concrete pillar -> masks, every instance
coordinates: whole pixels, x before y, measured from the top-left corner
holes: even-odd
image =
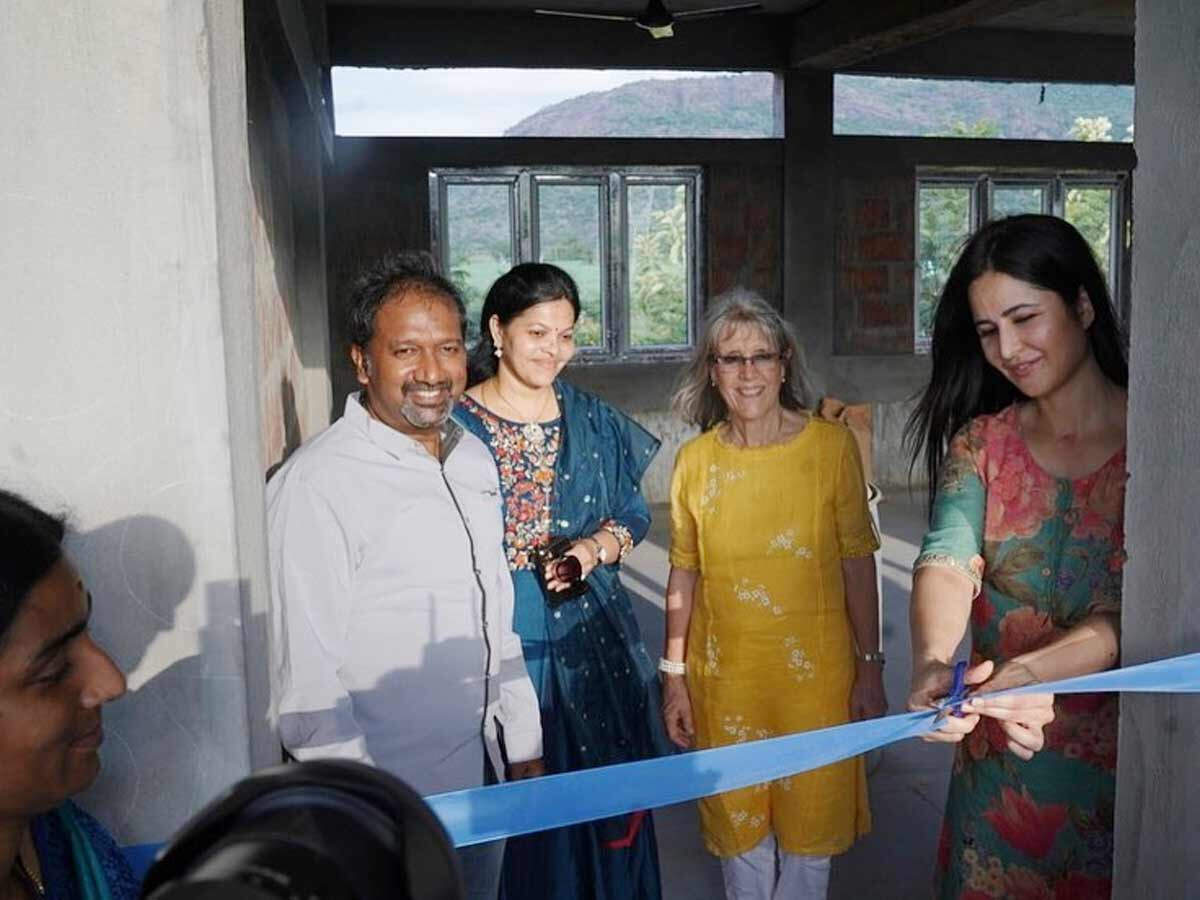
[[[1137,4],[1134,218],[1131,378],[1128,428],[1130,477],[1126,503],[1127,564],[1125,569],[1122,632],[1123,663],[1130,664],[1200,649],[1200,587],[1195,568],[1195,537],[1200,527],[1200,481],[1197,477],[1197,449],[1200,445],[1200,369],[1195,358],[1200,319],[1200,119],[1197,115],[1200,84],[1200,7],[1191,0],[1140,0]],[[1196,894],[1193,860],[1200,849],[1200,783],[1195,776],[1200,736],[1200,697],[1176,695],[1151,696],[1125,695],[1121,704],[1114,897],[1184,897]]]
[[[260,648],[246,646],[243,625],[263,614],[266,593],[260,433],[247,154],[242,4],[224,0],[123,0],[119,3],[7,1],[0,6],[0,239],[0,335],[0,482],[70,516],[75,532],[68,546],[95,597],[94,633],[130,675],[130,695],[110,708],[101,779],[83,799],[126,843],[162,840],[215,793],[278,752],[265,726],[265,669]]]
[[[833,267],[836,221],[833,205],[833,77],[831,73],[788,70],[785,75],[785,125],[786,129],[784,191],[784,316],[794,325],[804,349],[816,392],[821,395],[829,389],[829,373],[833,352]]]

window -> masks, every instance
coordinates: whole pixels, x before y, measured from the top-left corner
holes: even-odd
[[[834,78],[834,134],[855,135],[1073,141],[1132,142],[1133,136],[1134,88],[1130,85],[1012,82],[836,74]]]
[[[648,167],[635,169],[552,167],[544,168],[433,169],[429,177],[434,251],[448,275],[460,286],[467,304],[470,340],[477,338],[482,302],[492,282],[516,262],[547,261],[568,270],[579,286],[582,311],[576,337],[582,362],[681,358],[694,343],[702,257],[698,216],[702,178],[698,167]]]
[[[1123,173],[1046,174],[1028,175],[938,173],[919,174],[917,188],[915,350],[928,352],[935,306],[950,269],[966,239],[987,220],[1024,213],[1043,213],[1061,216],[1076,227],[1092,247],[1118,307],[1123,244],[1121,240],[1128,216],[1124,189],[1126,177]]]
[[[347,136],[470,137],[635,137],[757,139],[783,137],[782,79],[771,71],[713,72],[671,70],[535,69],[498,68],[400,69],[333,67],[331,77],[336,133]]]

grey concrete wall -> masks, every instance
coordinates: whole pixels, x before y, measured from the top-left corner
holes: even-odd
[[[223,2],[87,4],[9,0],[0,11],[0,113],[6,125],[0,138],[0,285],[0,331],[6,338],[0,366],[0,482],[70,515],[76,531],[67,544],[95,597],[94,633],[129,674],[130,694],[110,708],[101,779],[82,800],[126,842],[163,840],[192,812],[270,753],[257,660],[247,667],[243,626],[265,596],[261,487],[263,466],[257,393],[257,332],[252,303],[253,281],[241,4]]]
[[[1131,376],[1128,430],[1130,478],[1126,502],[1126,552],[1121,659],[1128,664],[1200,649],[1200,585],[1195,576],[1195,536],[1200,529],[1200,485],[1196,477],[1196,447],[1200,445],[1200,369],[1196,362],[1196,340],[1200,330],[1200,132],[1197,99],[1200,95],[1200,7],[1189,0],[1138,0],[1136,66],[1137,72],[1135,206],[1138,239],[1134,247]],[[1194,861],[1200,851],[1200,783],[1195,776],[1200,736],[1200,698],[1193,696],[1125,696],[1121,701],[1114,897],[1184,897],[1196,895]]]

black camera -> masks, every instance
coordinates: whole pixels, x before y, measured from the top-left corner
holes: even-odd
[[[461,900],[465,894],[458,858],[441,823],[418,794],[388,773],[349,760],[321,760],[280,766],[243,780],[195,816],[159,853],[142,884],[141,900],[417,900]]]
[[[548,604],[552,607],[557,607],[568,600],[586,593],[588,587],[583,579],[582,565],[576,556],[567,555],[573,544],[569,538],[562,536],[552,536],[545,545],[533,549],[530,554],[536,576],[541,584]],[[552,590],[547,587],[545,573],[548,568],[559,581],[566,582],[568,586],[561,590]]]

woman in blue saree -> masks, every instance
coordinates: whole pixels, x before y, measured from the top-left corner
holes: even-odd
[[[92,602],[79,574],[62,553],[63,523],[14,494],[0,490],[0,898],[51,898],[55,900],[135,900],[138,885],[122,854],[101,825],[67,799],[91,785],[99,771],[98,749],[103,740],[101,707],[125,692],[125,677],[86,631]]]
[[[635,422],[593,396],[556,378],[574,353],[574,331],[580,308],[576,286],[568,274],[551,264],[519,264],[492,286],[483,306],[480,343],[472,353],[472,384],[458,409],[457,419],[489,445],[498,465],[503,496],[506,550],[515,588],[514,628],[522,639],[527,668],[541,702],[546,773],[570,771],[652,757],[671,752],[661,724],[659,681],[641,640],[630,599],[618,576],[620,561],[647,532],[651,518],[638,484],[660,443]],[[508,840],[501,894],[513,900],[659,898],[660,880],[652,818],[641,813]],[[537,568],[537,552],[553,538],[564,537],[581,570],[586,592],[567,598],[565,582]]]

